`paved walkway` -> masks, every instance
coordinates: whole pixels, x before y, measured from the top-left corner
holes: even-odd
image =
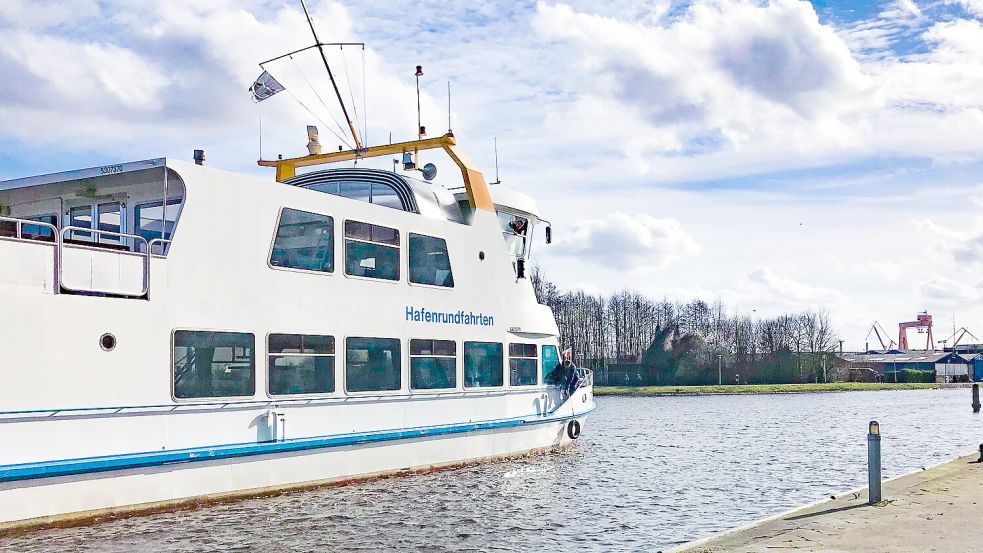
[[[682,546],[676,550],[689,553],[732,552],[747,553],[789,551],[832,552],[958,552],[983,551],[983,464],[975,463],[978,453],[886,482],[882,486],[883,501],[874,507],[866,505],[867,491],[852,493],[777,516],[752,526]]]

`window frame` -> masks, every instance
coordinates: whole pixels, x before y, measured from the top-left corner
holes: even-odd
[[[448,263],[451,265],[450,274],[452,281],[454,277],[453,270],[453,266],[450,261],[450,249],[446,238],[418,232],[407,231],[406,251],[407,281],[408,285],[432,289],[449,290],[455,290],[456,283],[449,286],[445,286],[430,284],[413,282],[410,277],[411,273],[410,258],[410,246],[413,235],[427,238],[443,240],[446,248]]]
[[[462,358],[461,367],[462,365],[462,386],[465,391],[481,391],[486,390],[490,391],[503,390],[507,389],[508,380],[506,377],[506,368],[505,361],[508,357],[505,350],[505,343],[500,341],[470,340],[462,341],[462,350],[461,354]],[[502,347],[502,362],[500,367],[502,379],[502,384],[491,386],[467,386],[467,366],[466,361],[467,343],[489,344],[497,344]]]
[[[184,205],[185,196],[183,194],[176,196],[168,196],[165,202],[164,198],[134,202],[131,213],[126,218],[132,218],[133,223],[131,234],[142,236],[149,243],[156,239],[161,239],[161,243],[154,245],[160,247],[160,253],[150,253],[154,256],[166,257],[176,234],[177,227]],[[142,234],[140,222],[142,210],[155,208],[161,207],[165,222],[158,236],[149,237]],[[177,206],[174,220],[169,236],[165,237],[168,233],[166,229],[166,215],[168,206]],[[158,222],[162,219],[147,219]],[[157,206],[158,202],[162,206]]]
[[[274,270],[294,272],[324,276],[328,275],[332,276],[337,273],[337,256],[338,247],[337,238],[336,217],[330,215],[288,206],[281,206],[278,212],[269,248],[268,254],[266,258],[266,263],[269,268]],[[272,265],[272,257],[280,224],[285,209],[303,212],[309,214],[322,217],[327,217],[331,218],[332,236],[332,271],[328,272],[291,267]],[[337,350],[337,336],[336,338],[336,352]]]
[[[417,336],[407,338],[407,390],[412,394],[444,394],[452,392],[458,392],[463,390],[463,363],[462,358],[463,352],[462,343],[453,338],[440,338]],[[442,341],[449,341],[455,343],[455,386],[446,388],[414,388],[412,385],[412,358],[427,358],[434,357],[446,359],[452,358],[448,356],[426,355],[412,355],[412,340]]]
[[[539,348],[540,362],[540,384],[547,387],[547,377],[555,368],[555,366],[549,368],[549,372],[547,372],[547,367],[543,364],[546,348],[553,348],[558,364],[562,362],[561,353],[557,344],[549,343],[545,344],[540,344]]]
[[[383,336],[344,335],[344,354],[342,372],[343,376],[342,387],[341,389],[346,396],[358,397],[388,395],[405,395],[409,385],[406,376],[403,363],[405,357],[403,348],[408,346],[408,342],[404,343],[404,339],[399,337]],[[399,366],[400,388],[389,390],[374,390],[354,391],[348,390],[348,340],[353,338],[358,339],[367,339],[396,340],[399,344],[398,349],[400,356]]]
[[[172,329],[170,337],[169,349],[170,365],[170,392],[172,400],[176,403],[209,403],[214,400],[240,402],[247,402],[251,400],[255,400],[258,394],[258,374],[259,370],[257,361],[258,355],[256,348],[256,332],[239,330],[204,328],[198,328],[180,327]],[[247,334],[253,336],[253,391],[252,395],[232,396],[211,396],[188,398],[179,398],[176,394],[175,340],[178,331],[183,332],[201,332]]]
[[[59,214],[56,212],[48,212],[20,218],[26,221],[32,221],[39,224],[34,225],[26,223],[23,224],[21,230],[21,239],[35,241],[45,243],[53,243],[57,242],[57,236],[60,232],[61,227],[59,224]],[[32,235],[29,237],[25,237],[24,227],[31,227],[35,227],[42,232],[42,234]],[[50,229],[42,225],[44,223],[50,224],[57,229],[50,237],[50,239],[43,234],[43,231],[50,231]],[[42,218],[54,218],[54,222],[41,221]]]
[[[270,399],[280,399],[284,400],[329,397],[335,397],[339,394],[338,361],[338,339],[336,334],[314,334],[295,332],[268,332],[265,337],[265,357],[266,361],[265,394]],[[286,357],[334,357],[333,377],[335,389],[331,392],[320,392],[293,394],[273,394],[270,387],[271,367],[270,360],[272,356]],[[270,353],[269,340],[271,335],[314,336],[331,337],[334,342],[334,354],[295,353]]]
[[[342,248],[341,248],[344,266],[341,272],[347,278],[393,284],[403,282],[404,274],[402,270],[403,258],[403,231],[399,227],[380,224],[355,219],[345,218],[342,222],[341,236],[340,237]],[[397,279],[391,279],[349,274],[347,264],[347,240],[352,240],[357,242],[396,249],[397,253]],[[346,234],[345,228],[348,222],[352,222],[386,228],[396,231],[398,237],[400,242],[399,246],[355,238],[348,238]],[[408,243],[405,251],[408,251]]]
[[[509,384],[510,388],[526,388],[537,387],[541,385],[541,375],[542,369],[540,359],[540,351],[539,344],[532,342],[508,342],[509,349],[508,364]],[[535,382],[531,384],[512,384],[512,373],[511,360],[515,359],[534,360],[536,368],[534,372],[536,376]],[[526,346],[533,346],[534,357],[514,356],[511,355],[511,348],[512,344]]]

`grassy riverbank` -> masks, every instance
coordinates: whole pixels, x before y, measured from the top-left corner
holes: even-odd
[[[869,383],[840,382],[834,383],[818,384],[814,383],[798,384],[729,385],[717,386],[644,386],[634,387],[612,386],[596,386],[593,393],[598,396],[653,396],[676,395],[733,394],[758,394],[803,393],[853,391],[929,389],[966,386],[969,384],[905,383]]]

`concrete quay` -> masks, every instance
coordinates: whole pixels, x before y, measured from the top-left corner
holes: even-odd
[[[980,454],[975,453],[933,467],[884,481],[882,485],[882,501],[875,505],[867,505],[867,489],[847,493],[704,539],[682,545],[672,551],[692,553],[730,552],[747,553],[786,551],[831,552],[960,552],[983,551],[983,464],[975,463]]]

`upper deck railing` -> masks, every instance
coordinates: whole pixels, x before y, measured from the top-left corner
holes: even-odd
[[[161,253],[155,255],[163,255],[167,244],[171,243],[170,239],[157,238],[149,241],[141,235],[102,230],[78,226],[67,226],[59,229],[54,225],[39,221],[0,216],[0,239],[18,240],[34,243],[46,243],[54,246],[53,259],[55,283],[53,293],[103,293],[121,297],[148,298],[150,286],[150,261],[154,255],[154,248],[158,246]],[[130,293],[94,288],[81,288],[66,284],[65,273],[65,245],[75,248],[115,253],[121,256],[139,256],[141,260],[141,284],[139,293]],[[108,244],[97,241],[103,236],[110,236],[118,239],[115,244],[122,247],[119,249],[105,250]],[[72,236],[98,237],[90,245],[84,240],[73,240]]]

